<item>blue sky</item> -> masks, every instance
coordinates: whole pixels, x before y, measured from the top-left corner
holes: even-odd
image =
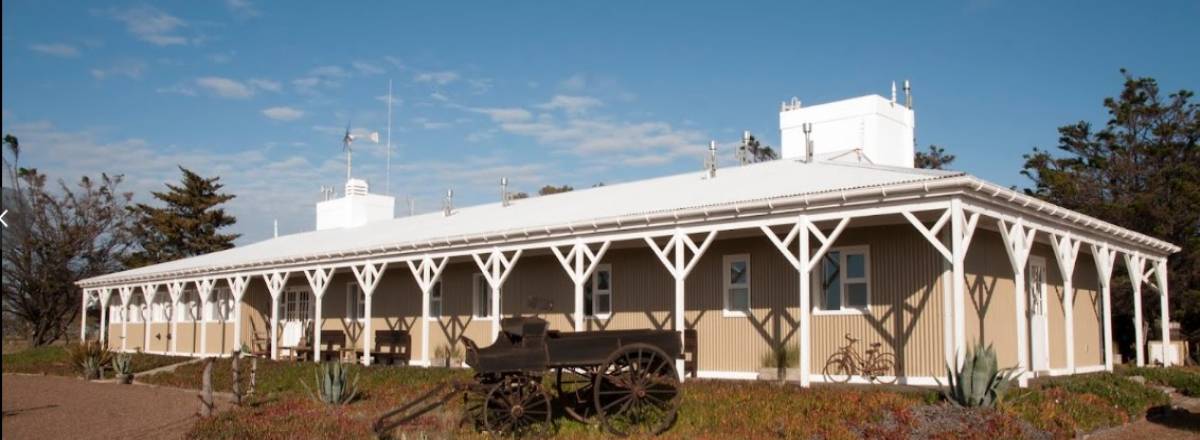
[[[385,131],[387,80],[394,81],[392,193],[402,200],[412,196],[419,212],[438,209],[440,193],[453,186],[459,205],[494,201],[499,177],[508,176],[517,189],[532,192],[546,183],[580,187],[700,169],[707,140],[717,139],[727,157],[744,128],[778,146],[778,103],[795,95],[810,104],[873,93],[887,95],[892,80],[913,80],[919,148],[938,143],[960,157],[954,166],[1000,184],[1024,186],[1020,157],[1034,146],[1054,147],[1058,126],[1084,119],[1103,124],[1102,99],[1120,91],[1119,67],[1157,78],[1165,90],[1200,89],[1198,2],[931,2],[902,6],[887,2],[623,2],[423,4],[412,2],[273,2],[248,0],[142,3],[57,2],[6,0],[3,4],[3,131],[22,138],[24,163],[72,180],[83,174],[122,173],[140,199],[178,177],[177,164],[223,179],[238,198],[230,205],[245,243],[269,237],[276,217],[284,234],[311,229],[320,185],[342,186],[345,170],[339,142],[347,120],[360,132]],[[384,147],[363,142],[356,144],[355,173],[383,192]]]

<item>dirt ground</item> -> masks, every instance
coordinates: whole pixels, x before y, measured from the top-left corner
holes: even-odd
[[[1195,439],[1200,438],[1200,398],[1190,398],[1171,392],[1172,407],[1153,411],[1143,420],[1136,421],[1125,426],[1096,433],[1087,438],[1092,439],[1107,440],[1130,439],[1151,439],[1158,440]]]
[[[166,439],[181,438],[196,420],[199,407],[198,392],[141,385],[128,385],[88,382],[73,378],[49,376],[7,375],[3,375],[3,412],[2,435],[4,439],[84,438],[95,439]],[[219,407],[226,403],[218,399]]]

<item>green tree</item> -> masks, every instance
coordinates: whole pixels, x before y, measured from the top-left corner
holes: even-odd
[[[3,281],[0,285],[6,326],[12,317],[25,330],[32,346],[42,346],[63,338],[80,311],[82,290],[75,284],[79,280],[112,272],[121,269],[119,257],[129,249],[131,241],[125,231],[131,221],[125,207],[133,195],[117,191],[123,177],[103,174],[96,181],[84,175],[74,187],[60,180],[54,186],[38,169],[23,168],[18,165],[21,151],[17,137],[6,135],[3,141],[10,155],[4,158],[4,168],[8,178],[2,194],[2,208],[9,211],[1,238]]]
[[[573,191],[573,187],[568,185],[556,186],[550,185],[546,185],[539,189],[538,194],[542,196],[561,193]]]
[[[1105,99],[1103,104],[1109,115],[1107,123],[1098,130],[1083,121],[1059,128],[1059,155],[1036,148],[1026,156],[1022,173],[1034,183],[1026,192],[1062,206],[1180,245],[1183,251],[1169,258],[1169,282],[1172,319],[1179,320],[1188,338],[1193,341],[1200,340],[1200,146],[1200,111],[1191,91],[1182,90],[1163,97],[1154,78],[1134,77],[1122,68],[1124,87],[1118,97]],[[1131,345],[1130,336],[1131,292],[1127,279],[1118,279],[1113,292],[1114,330],[1127,350]],[[1158,295],[1145,288],[1143,311],[1152,324],[1158,315]]]
[[[945,152],[945,149],[936,145],[930,145],[928,152],[917,151],[914,156],[914,164],[916,168],[931,169],[936,169],[940,170],[945,168],[955,161],[956,156]]]
[[[769,161],[778,159],[778,154],[773,148],[768,145],[764,145],[754,136],[750,135],[747,141],[738,146],[738,150],[735,154],[739,162],[743,164]]]
[[[232,248],[240,234],[222,234],[220,230],[234,224],[237,219],[219,206],[236,196],[219,192],[225,186],[219,182],[219,177],[206,178],[180,166],[183,177],[180,185],[166,184],[168,191],[152,193],[153,197],[165,204],[160,207],[140,203],[128,209],[137,219],[131,230],[139,246],[139,250],[129,255],[125,262],[129,267],[138,267]]]

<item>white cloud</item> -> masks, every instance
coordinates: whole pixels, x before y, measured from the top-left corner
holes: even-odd
[[[562,110],[569,114],[577,114],[585,112],[590,108],[604,105],[599,99],[585,96],[555,95],[550,101],[536,106],[539,108],[549,110]]]
[[[177,94],[187,96],[196,96],[197,94],[195,89],[186,85],[179,84],[170,86],[157,88],[155,92],[162,94]]]
[[[412,118],[411,121],[418,126],[424,129],[431,130],[441,129],[446,128],[452,125],[452,124],[448,122],[434,121],[424,117],[418,117],[416,118]]]
[[[260,13],[252,2],[248,0],[226,0],[226,5],[231,12],[238,18],[251,18],[260,15]]]
[[[472,108],[468,110],[475,112],[488,115],[494,122],[507,123],[525,121],[530,119],[532,115],[528,110],[512,107],[514,108]]]
[[[43,54],[67,58],[77,57],[80,52],[76,47],[68,44],[60,43],[43,43],[41,44],[34,44],[29,46],[30,49]]]
[[[255,93],[252,87],[236,80],[220,77],[202,77],[195,80],[197,85],[210,91],[221,97],[238,99],[251,97]]]
[[[234,52],[228,52],[226,53],[213,53],[208,56],[209,60],[216,64],[226,64],[232,61]]]
[[[534,120],[514,121],[497,121],[500,129],[508,133],[532,138],[539,143],[559,148],[577,155],[587,160],[591,158],[603,158],[605,162],[617,161],[635,166],[660,164],[691,155],[701,155],[705,150],[706,138],[704,133],[696,130],[675,128],[669,123],[653,121],[644,122],[616,121],[603,118],[568,118],[564,120],[544,115]]]
[[[255,88],[272,92],[278,92],[282,91],[282,85],[280,82],[266,79],[260,79],[257,78],[248,80],[248,83]]]
[[[560,82],[560,87],[567,90],[578,91],[584,89],[587,85],[586,77],[582,74],[575,74]]]
[[[448,102],[449,100],[448,96],[442,93],[438,92],[434,92],[430,94],[430,98],[441,102]]]
[[[420,73],[414,76],[414,81],[422,83],[433,83],[439,85],[445,85],[451,83],[460,79],[460,75],[456,72],[452,71],[440,71],[436,72],[426,72]]]
[[[158,46],[183,45],[188,43],[188,38],[178,34],[179,30],[188,26],[185,21],[163,11],[148,5],[144,5],[124,10],[111,10],[110,15],[114,18],[125,23],[127,30],[136,37],[142,40]]]
[[[279,106],[275,107],[271,107],[263,110],[262,113],[266,116],[271,119],[283,121],[294,121],[304,116],[304,112],[294,108],[286,106]]]
[[[366,75],[375,75],[384,73],[386,71],[382,68],[372,63],[364,61],[354,61],[351,66],[361,74]]]
[[[314,68],[310,71],[310,75],[318,77],[339,78],[349,77],[350,75],[345,69],[340,66],[334,65],[327,65]]]
[[[144,61],[131,59],[129,60],[122,60],[118,61],[106,68],[94,68],[89,71],[94,78],[103,80],[117,76],[123,76],[132,79],[140,79],[147,66]]]

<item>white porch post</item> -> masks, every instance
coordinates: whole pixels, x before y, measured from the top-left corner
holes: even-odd
[[[267,285],[269,293],[271,297],[271,308],[270,329],[269,334],[270,340],[271,360],[278,360],[278,321],[279,297],[282,293],[286,285],[287,280],[290,276],[290,272],[275,271],[271,273],[262,275]]]
[[[552,246],[551,249],[574,284],[574,331],[581,331],[585,330],[583,303],[584,303],[584,283],[587,282],[609,248],[611,241],[603,241],[598,251],[592,252],[591,246],[578,239],[571,247],[571,251],[564,255],[557,246]]]
[[[234,314],[234,331],[235,335],[234,340],[234,350],[241,351],[243,344],[241,326],[242,316],[241,312],[242,308],[242,302],[249,280],[249,275],[236,275],[226,278],[226,281],[229,286],[234,303],[233,316]]]
[[[170,327],[170,345],[169,350],[171,354],[178,354],[178,321],[177,316],[179,312],[178,308],[180,299],[186,286],[185,282],[179,281],[174,281],[167,284],[169,295],[171,300]]]
[[[150,353],[150,332],[153,319],[153,304],[158,286],[157,284],[150,283],[142,285],[142,290],[145,310],[151,311],[143,316],[143,330],[144,342],[141,350],[146,353]]]
[[[1026,313],[1026,296],[1025,275],[1026,265],[1033,246],[1036,230],[1025,228],[1023,220],[1019,218],[1010,228],[1003,219],[998,219],[998,225],[1007,255],[1014,273],[1014,286],[1018,363],[1018,385],[1025,388],[1028,384],[1029,369],[1027,332],[1028,320]]]
[[[1161,357],[1164,367],[1171,365],[1168,355],[1168,348],[1170,345],[1170,339],[1169,324],[1170,320],[1168,304],[1168,270],[1166,257],[1154,261],[1154,267],[1158,288],[1160,295],[1160,316],[1162,343],[1162,349]]]
[[[978,221],[979,213],[974,212],[967,218],[961,199],[956,198],[951,200],[947,208],[932,227],[928,228],[909,211],[900,212],[951,265],[951,279],[948,297],[943,297],[943,318],[946,335],[944,339],[944,353],[947,365],[961,366],[965,359],[966,344],[965,325],[965,275],[964,266],[966,254]],[[950,227],[950,245],[949,249],[937,235],[948,223]]]
[[[108,314],[108,306],[111,296],[111,289],[106,287],[99,290],[100,310],[100,326],[101,332],[99,336],[101,342],[106,348],[107,346],[109,329]]]
[[[414,264],[413,260],[407,260],[407,264],[422,293],[422,313],[421,326],[422,330],[421,343],[421,363],[426,367],[430,367],[429,348],[429,321],[435,318],[430,316],[430,299],[431,291],[438,281],[448,261],[449,257],[443,257],[437,262],[427,255],[422,257],[419,264]]]
[[[88,301],[91,291],[87,289],[81,289],[82,294],[81,295],[82,301],[80,314],[81,318],[80,333],[80,343],[86,342],[86,333],[87,311]]]
[[[489,252],[486,260],[481,259],[480,254],[471,254],[492,290],[491,304],[492,312],[492,342],[497,339],[500,328],[502,287],[522,253],[521,249],[516,250],[512,257],[508,258],[499,248],[494,248]]]
[[[1074,301],[1073,274],[1081,242],[1075,239],[1069,234],[1065,234],[1060,237],[1052,236],[1051,241],[1055,256],[1063,281],[1064,296],[1063,305],[1065,320],[1066,354],[1068,371],[1073,374],[1076,372],[1075,353],[1074,320]]]
[[[651,248],[674,278],[675,282],[674,309],[672,323],[673,327],[679,334],[681,345],[683,347],[686,326],[685,305],[685,285],[687,276],[699,261],[716,236],[717,231],[708,231],[703,241],[699,245],[686,233],[676,228],[666,245],[660,248],[652,237],[644,237],[645,241]],[[685,380],[684,359],[676,359],[676,366],[680,381]],[[689,249],[692,253],[690,259],[686,256]]]
[[[1113,371],[1112,330],[1111,307],[1111,279],[1116,257],[1116,250],[1110,249],[1108,242],[1098,246],[1094,244],[1090,245],[1098,276],[1102,299],[1103,339],[1105,358],[1105,371]]]
[[[759,226],[763,232],[792,265],[799,275],[800,335],[800,353],[801,387],[810,386],[811,353],[811,273],[850,221],[850,217],[842,218],[829,236],[824,235],[812,222],[807,214],[801,214],[784,239],[780,239],[768,226]],[[820,246],[815,255],[810,255],[810,233],[818,238]],[[798,238],[798,254],[792,254],[790,247],[792,242]]]
[[[303,271],[315,298],[314,331],[312,344],[313,352],[313,361],[319,363],[321,355],[320,351],[321,345],[322,307],[323,297],[330,282],[334,267],[326,268],[317,268]]]
[[[1125,259],[1128,273],[1132,288],[1132,293],[1134,304],[1134,326],[1136,361],[1136,366],[1141,367],[1145,365],[1144,346],[1145,345],[1142,327],[1141,287],[1145,278],[1144,272],[1146,259],[1139,254],[1134,254],[1126,254]]]
[[[132,286],[121,286],[119,289],[119,293],[122,303],[121,351],[125,353],[128,349],[128,331],[129,309],[129,304],[132,298],[133,288]]]
[[[211,293],[215,284],[215,280],[211,278],[204,278],[195,281],[200,304],[199,317],[200,327],[200,349],[197,351],[202,357],[208,354],[207,340],[208,326],[208,318],[206,315],[206,311],[211,300]]]
[[[371,262],[367,262],[361,266],[350,266],[358,283],[358,284],[363,291],[365,300],[364,309],[363,352],[362,364],[369,366],[371,363],[371,350],[373,349],[372,316],[372,301],[373,293],[382,278],[383,274],[387,267],[387,263],[375,264]]]

